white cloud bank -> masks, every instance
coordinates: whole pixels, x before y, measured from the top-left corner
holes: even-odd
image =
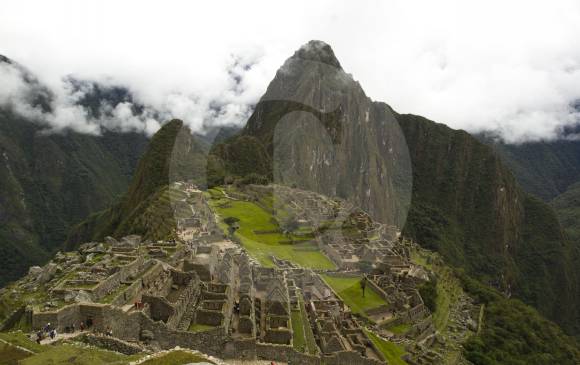
[[[101,127],[154,132],[162,119],[172,117],[184,119],[193,129],[199,130],[204,122],[242,124],[285,58],[310,39],[321,39],[332,45],[345,70],[353,74],[373,99],[388,102],[399,112],[420,114],[453,127],[475,132],[490,130],[498,131],[508,142],[557,138],[563,127],[578,124],[580,116],[572,106],[580,97],[580,3],[573,0],[533,1],[490,1],[477,3],[468,1],[329,1],[272,1],[214,2],[170,1],[4,1],[0,15],[0,52],[29,68],[55,93],[54,109],[44,118],[56,130],[67,128],[89,133],[98,133]],[[130,104],[120,104],[114,109],[113,118],[95,120],[75,104],[76,95],[70,93],[62,79],[69,74],[84,79],[127,85],[146,109],[136,116]],[[0,70],[0,102],[20,101],[18,81],[10,71]]]

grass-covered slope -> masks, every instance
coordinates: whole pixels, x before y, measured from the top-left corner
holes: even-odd
[[[304,238],[292,235],[289,237],[279,232],[280,228],[272,214],[254,202],[248,201],[226,199],[221,188],[209,189],[208,196],[211,207],[217,213],[225,233],[227,233],[227,227],[223,221],[229,217],[237,217],[239,226],[234,235],[248,251],[254,257],[263,265],[269,267],[273,266],[271,255],[279,259],[286,260],[306,268],[319,269],[334,269],[335,265],[318,248],[315,244]],[[292,245],[283,242],[291,238],[295,241]]]

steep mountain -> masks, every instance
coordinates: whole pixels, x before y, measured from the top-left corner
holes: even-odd
[[[465,132],[451,129],[418,116],[397,114],[388,105],[370,100],[356,81],[342,69],[331,48],[322,42],[312,41],[296,52],[279,70],[242,132],[213,147],[208,172],[208,181],[218,183],[236,177],[257,174],[274,181],[344,198],[370,212],[376,219],[402,226],[409,211],[403,232],[425,246],[439,250],[452,265],[465,268],[467,272],[534,306],[571,332],[580,333],[580,324],[576,258],[577,252],[565,239],[555,214],[548,205],[532,197],[521,189],[512,174],[493,150]]]
[[[343,71],[331,48],[324,43],[312,41],[303,47],[281,67],[240,134],[215,147],[213,155],[223,161],[224,177],[245,175],[250,172],[265,176],[278,183],[290,185],[332,196],[336,195],[349,200],[383,222],[402,226],[410,203],[411,189],[411,163],[404,137],[391,109],[387,104],[373,102],[367,97],[359,84]]]
[[[66,240],[68,229],[91,213],[105,208],[126,190],[138,158],[147,141],[144,135],[133,133],[107,133],[99,137],[74,133],[56,134],[44,134],[41,127],[2,108],[0,117],[0,285],[17,278],[24,274],[30,265],[41,263],[46,259],[48,254],[59,248]]]
[[[479,135],[478,138],[483,142],[492,146],[500,155],[506,164],[513,172],[521,185],[526,191],[539,197],[548,202],[565,191],[571,185],[580,181],[580,141],[563,139],[545,142],[530,142],[519,144],[507,144],[485,135]]]
[[[49,133],[40,125],[13,112],[10,106],[2,105],[0,109],[0,286],[25,274],[30,265],[38,264],[47,260],[51,253],[60,248],[66,239],[69,228],[83,219],[92,212],[103,209],[116,200],[126,189],[138,159],[147,142],[147,138],[143,134],[106,132],[100,137],[69,132]],[[31,104],[46,111],[50,108],[51,94],[29,72],[5,57],[0,57],[0,63],[13,67],[20,71],[24,81],[29,87],[30,91],[27,97]]]
[[[399,119],[411,151],[414,169],[414,188],[413,203],[405,229],[405,233],[441,252],[453,265],[463,267],[484,281],[535,306],[542,313],[555,320],[568,330],[577,333],[577,314],[574,305],[578,300],[576,260],[579,256],[575,246],[566,240],[555,214],[548,205],[526,193],[519,187],[509,169],[504,166],[499,156],[490,148],[463,131],[456,131],[418,116],[400,115]]]
[[[208,144],[194,135],[180,120],[172,120],[164,125],[152,138],[144,154],[141,158],[127,192],[117,203],[109,208],[93,214],[73,229],[67,243],[67,248],[73,249],[78,243],[101,239],[107,236],[121,237],[130,234],[139,234],[148,239],[165,239],[171,236],[175,228],[175,221],[174,212],[176,200],[168,186],[173,181],[189,180],[199,185],[205,185],[205,174]]]
[[[562,225],[565,229],[569,237],[576,242],[580,244],[580,181],[568,187],[568,189],[552,200],[551,204],[554,208]]]

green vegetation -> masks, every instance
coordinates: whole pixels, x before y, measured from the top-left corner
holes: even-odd
[[[400,358],[405,354],[405,350],[400,346],[388,341],[384,340],[370,331],[366,330],[364,331],[370,339],[387,360],[388,364],[399,365],[406,365],[407,363]]]
[[[519,183],[526,191],[547,201],[551,200],[563,193],[573,184],[580,181],[580,143],[576,140],[559,139],[552,141],[543,141],[512,144],[506,144],[497,139],[484,136],[478,136],[480,140],[494,148],[517,178]]]
[[[306,341],[301,311],[297,310],[293,310],[291,313],[291,322],[293,334],[293,347],[297,350],[301,352],[306,352]]]
[[[31,356],[21,361],[20,365],[41,365],[56,364],[87,365],[125,365],[132,361],[139,359],[142,355],[136,355],[130,356],[119,354],[119,353],[82,346],[63,344],[61,345],[51,346],[45,351]]]
[[[202,324],[192,323],[189,328],[189,331],[194,332],[201,332],[213,329],[216,327],[214,326]]]
[[[352,312],[366,316],[365,311],[388,303],[375,292],[368,284],[365,291],[365,297],[362,296],[361,282],[361,278],[355,277],[341,277],[326,275],[321,275],[324,280],[338,295],[351,310]]]
[[[33,352],[42,352],[47,350],[47,347],[40,345],[33,341],[23,332],[18,331],[16,332],[0,332],[0,339],[1,339],[13,345],[22,347],[27,349]]]
[[[0,342],[0,364],[7,365],[17,365],[19,361],[26,358],[30,356],[31,354],[16,347],[11,345]]]
[[[0,218],[0,287],[25,274],[29,266],[44,264],[54,251],[60,248],[67,237],[68,230],[91,213],[105,208],[126,190],[138,157],[144,149],[147,139],[144,135],[135,133],[115,133],[109,132],[96,136],[69,131],[65,134],[42,133],[43,126],[9,112],[6,108],[0,108],[0,200],[4,214]]]
[[[446,329],[449,317],[450,306],[462,295],[463,290],[461,282],[457,277],[452,269],[447,266],[437,264],[440,260],[440,256],[436,253],[421,249],[411,252],[412,261],[429,269],[436,273],[436,277],[419,288],[423,299],[432,312],[433,320],[435,326],[437,330],[442,331]]]
[[[171,202],[184,196],[177,196],[178,192],[172,191],[168,186],[171,182],[185,180],[200,184],[204,183],[203,179],[206,166],[206,159],[207,147],[199,138],[192,136],[191,131],[179,120],[173,120],[164,125],[152,138],[148,147],[138,164],[134,175],[127,192],[118,203],[106,210],[94,214],[74,228],[69,238],[67,247],[72,248],[78,243],[94,240],[98,240],[108,235],[119,237],[129,234],[139,234],[148,239],[154,240],[171,238],[175,227],[175,218]]]
[[[514,296],[539,309],[541,313],[554,320],[571,333],[579,333],[580,329],[580,297],[578,287],[580,276],[580,256],[576,249],[566,241],[554,213],[548,205],[532,197],[521,190],[512,174],[493,150],[463,131],[457,131],[415,115],[396,115],[408,144],[414,171],[412,203],[403,233],[426,247],[441,253],[447,263],[454,267],[462,267],[471,275],[486,283],[491,282],[505,290],[509,283]]]
[[[334,269],[335,265],[312,244],[308,243],[289,245],[280,244],[280,241],[287,240],[287,237],[280,233],[255,234],[256,231],[274,231],[280,229],[273,221],[273,216],[253,202],[224,199],[220,190],[210,188],[209,195],[214,199],[210,199],[210,206],[222,217],[234,217],[239,219],[239,228],[235,233],[234,237],[238,238],[251,255],[255,257],[262,265],[270,267],[273,265],[270,255],[274,255],[278,258],[288,260],[305,268],[322,269]],[[300,242],[304,238],[292,235],[293,241]],[[226,223],[222,223],[222,227],[227,231]]]
[[[555,198],[551,203],[555,210],[562,225],[571,239],[577,242],[580,238],[580,183],[577,183],[570,186],[566,191]]]
[[[209,361],[205,357],[188,352],[184,351],[173,351],[161,356],[153,358],[142,363],[142,365],[179,365],[192,363],[205,362],[213,364],[213,362]]]
[[[557,325],[541,317],[536,310],[518,300],[505,298],[499,293],[464,274],[460,273],[461,280],[467,292],[485,305],[484,320],[483,328],[478,335],[471,337],[464,346],[466,358],[477,365],[494,365],[498,364],[517,365],[542,365],[546,364],[573,365],[580,363],[580,352],[578,344],[574,338],[566,336]]]
[[[401,335],[406,333],[411,327],[411,325],[407,323],[403,323],[395,326],[389,327],[387,329],[394,334]]]
[[[447,267],[442,267],[437,270],[438,277],[436,291],[437,292],[435,304],[435,311],[433,314],[433,320],[435,327],[442,332],[446,327],[449,319],[449,311],[452,304],[457,301],[461,294],[462,290],[461,283],[456,277],[451,269]]]
[[[419,287],[419,291],[424,303],[429,309],[431,312],[435,312],[437,307],[437,280],[435,276],[428,281],[424,283]]]

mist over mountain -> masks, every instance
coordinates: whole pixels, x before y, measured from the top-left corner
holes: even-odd
[[[224,99],[207,102],[203,118],[192,124],[175,118],[161,123],[168,110],[152,108],[135,90],[110,80],[106,83],[69,76],[62,80],[64,94],[51,90],[24,68],[4,57],[0,59],[0,70],[14,82],[3,93],[0,116],[0,286],[22,277],[31,265],[43,264],[59,250],[80,252],[103,241],[117,245],[125,236],[137,234],[151,248],[145,256],[155,264],[157,255],[173,251],[163,245],[181,239],[183,222],[202,222],[207,211],[231,208],[232,202],[241,201],[274,209],[273,201],[289,191],[295,194],[311,193],[305,209],[314,209],[314,196],[329,197],[325,202],[341,200],[357,214],[347,215],[344,222],[380,222],[403,232],[399,242],[410,239],[434,253],[425,264],[443,270],[461,285],[461,299],[430,292],[427,283],[417,288],[426,301],[461,301],[460,307],[478,303],[478,321],[485,323],[468,338],[457,342],[461,352],[474,364],[559,362],[574,363],[579,354],[575,340],[567,336],[580,334],[580,257],[578,211],[580,166],[577,141],[570,140],[512,145],[487,136],[474,136],[420,116],[396,112],[390,105],[370,99],[354,77],[346,72],[331,46],[321,41],[309,41],[284,62],[257,103],[231,110]],[[232,93],[243,93],[243,76],[237,71],[230,74]],[[0,310],[5,317],[13,299],[8,290],[0,291]],[[203,204],[219,192],[225,197],[207,205],[200,216],[189,203]],[[141,276],[129,276],[121,288],[145,285]],[[257,191],[271,191],[272,197],[244,196],[246,185]],[[117,247],[117,260],[132,260],[127,247]],[[164,263],[159,275],[182,277]],[[226,115],[247,115],[243,128]],[[217,225],[210,224],[212,231],[206,234],[222,241]],[[29,285],[31,274],[9,288]],[[175,304],[163,298],[158,305],[173,309]],[[240,61],[233,69],[242,70],[253,66]],[[183,186],[199,195],[196,199],[180,190]],[[340,228],[343,234],[354,234],[349,225]],[[287,244],[294,245],[292,233],[286,232]],[[433,277],[431,290],[442,291]],[[259,234],[278,234],[283,229],[274,229]],[[169,291],[182,289],[176,280]],[[67,114],[69,122],[54,124]],[[362,243],[377,237],[360,236]],[[572,126],[566,132],[570,137],[576,133]],[[94,255],[80,265],[91,265]]]

